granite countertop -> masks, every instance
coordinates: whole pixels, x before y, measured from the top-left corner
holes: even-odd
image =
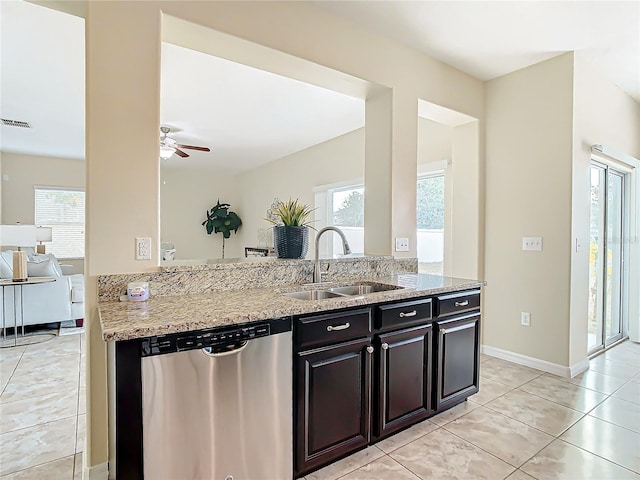
[[[384,277],[362,278],[357,281],[388,284],[405,288],[373,293],[361,296],[335,298],[319,300],[302,300],[282,295],[287,292],[318,288],[318,285],[295,285],[279,287],[218,291],[202,294],[154,297],[144,302],[122,302],[112,301],[100,303],[98,308],[104,341],[117,341],[238,324],[286,316],[314,313],[364,305],[414,298],[481,287],[487,283],[482,281],[432,275],[410,273]],[[322,284],[323,288],[352,284],[354,279],[342,282],[333,282],[329,285]]]

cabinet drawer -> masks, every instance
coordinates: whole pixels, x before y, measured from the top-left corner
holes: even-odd
[[[349,311],[333,313],[299,318],[296,327],[296,344],[299,351],[308,347],[339,343],[345,341],[368,336],[371,334],[370,308]]]
[[[422,299],[415,301],[396,303],[378,306],[376,307],[375,324],[375,329],[384,329],[400,327],[424,323],[432,318],[432,302],[430,298],[428,299]]]
[[[437,296],[436,307],[436,316],[439,317],[461,313],[479,309],[480,305],[480,290],[474,290],[472,291],[458,292],[453,294]]]

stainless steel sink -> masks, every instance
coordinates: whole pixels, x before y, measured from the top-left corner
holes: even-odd
[[[325,290],[309,290],[307,291],[301,291],[284,293],[284,295],[294,298],[305,300],[318,300],[334,298],[341,297],[345,296]]]
[[[404,287],[384,284],[370,283],[364,283],[335,287],[329,287],[322,289],[291,292],[284,293],[284,295],[303,300],[318,300],[342,297],[346,297],[364,295],[379,292],[401,289]]]
[[[362,295],[379,292],[394,290],[402,288],[397,286],[392,285],[380,284],[375,284],[359,283],[359,284],[337,287],[330,288],[328,291],[345,295],[353,296],[358,295]]]

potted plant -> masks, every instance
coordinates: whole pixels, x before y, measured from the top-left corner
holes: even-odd
[[[298,199],[294,200],[289,199],[287,202],[276,201],[269,211],[266,220],[274,224],[274,246],[276,253],[279,258],[288,258],[297,259],[304,258],[308,252],[309,234],[309,228],[314,228],[308,219],[310,215],[314,210],[307,204],[300,203]]]
[[[230,237],[232,229],[236,233],[242,222],[239,216],[235,212],[229,211],[230,204],[222,203],[222,205],[218,199],[217,203],[211,210],[206,212],[206,220],[201,224],[205,227],[208,234],[215,233],[223,233],[222,250],[222,257],[224,260],[225,246],[225,239],[231,238]]]

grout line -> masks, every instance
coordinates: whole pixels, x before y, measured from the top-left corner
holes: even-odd
[[[0,479],[7,477],[11,475],[12,476],[18,473],[23,472],[55,462],[63,459],[70,458],[73,460],[74,455],[67,455],[65,456],[59,457],[45,462],[36,464],[14,471],[3,474]]]
[[[636,471],[634,470],[619,464],[603,456],[596,453],[590,451],[578,445],[572,443],[566,440],[558,438],[557,440],[579,449],[589,454],[599,458],[607,462],[615,465],[631,472],[637,475],[640,474],[640,471]]]
[[[598,417],[590,413],[584,416],[589,416],[589,417],[606,423],[626,430],[634,433],[640,436],[640,432],[633,430],[622,425],[617,424],[608,420]],[[640,409],[640,405],[638,405],[639,410]]]

